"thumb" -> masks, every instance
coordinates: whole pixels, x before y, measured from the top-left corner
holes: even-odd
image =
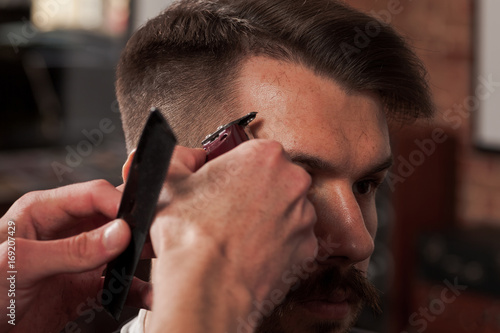
[[[25,276],[34,279],[39,279],[62,273],[78,273],[92,270],[110,261],[124,251],[130,241],[131,233],[129,228],[125,221],[117,219],[97,229],[71,237],[59,240],[45,241],[41,241],[21,239],[17,239],[17,265],[19,272],[24,271]]]
[[[173,154],[171,163],[174,168],[177,165],[181,166],[187,169],[191,173],[196,172],[200,167],[204,165],[206,158],[206,151],[200,148],[189,148],[181,146],[176,146]]]

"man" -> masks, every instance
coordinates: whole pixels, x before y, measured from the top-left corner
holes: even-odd
[[[250,300],[253,307],[248,316],[237,318],[237,331],[249,332],[255,328],[260,332],[346,332],[352,325],[364,303],[377,310],[376,293],[365,278],[377,225],[374,197],[377,187],[382,183],[392,159],[389,143],[388,122],[428,117],[433,113],[422,66],[391,28],[336,1],[323,0],[293,1],[266,0],[222,1],[181,1],[150,21],[131,38],[121,58],[117,73],[117,90],[128,149],[134,149],[149,107],[156,106],[162,110],[175,130],[182,145],[197,146],[203,137],[217,126],[254,111],[259,113],[250,127],[256,138],[271,139],[279,142],[293,162],[303,167],[313,177],[308,197],[315,207],[317,222],[314,230],[321,246],[315,262],[305,262],[284,272],[280,281],[292,289],[283,302],[273,311],[281,298],[268,294],[265,299]],[[146,326],[161,327],[153,305],[153,314],[147,317]],[[168,304],[158,302],[157,311]]]
[[[313,231],[315,212],[306,196],[311,179],[303,169],[287,160],[279,144],[270,141],[254,140],[203,166],[206,156],[203,150],[177,147],[173,155],[162,200],[169,199],[166,208],[162,202],[151,232],[152,245],[158,258],[155,279],[155,307],[168,312],[156,311],[166,323],[159,327],[160,331],[219,332],[229,330],[237,315],[247,314],[250,299],[263,299],[272,286],[288,291],[288,287],[279,285],[279,276],[286,268],[313,257],[317,243]],[[81,332],[74,319],[81,315],[89,324],[102,309],[100,305],[103,265],[123,251],[130,240],[130,231],[126,223],[120,220],[109,222],[117,213],[121,189],[99,180],[50,190],[29,193],[18,200],[0,220],[0,265],[3,269],[0,281],[0,307],[10,319],[0,322],[1,332]],[[128,300],[128,304],[150,309],[152,296],[149,284],[135,279]],[[221,191],[218,196],[222,203],[200,208],[199,189],[211,190],[215,185]],[[233,198],[253,198],[246,206],[234,206]],[[228,173],[238,177],[238,182],[219,181]],[[271,179],[276,186],[271,193],[267,193]],[[206,307],[206,302],[215,302],[218,306]],[[295,179],[294,184],[283,186],[291,178]],[[239,260],[250,253],[252,257],[245,261]],[[128,173],[128,163],[124,169],[124,179]],[[221,282],[227,290],[221,293]],[[235,159],[243,164],[234,164]]]
[[[169,202],[156,218],[151,231],[152,244],[158,260],[152,275],[154,285],[152,311],[138,326],[146,325],[146,331],[178,330],[193,332],[249,331],[270,332],[342,332],[350,329],[363,303],[377,309],[373,288],[364,278],[373,246],[376,228],[374,195],[391,162],[387,121],[431,116],[431,107],[422,67],[398,36],[388,27],[335,1],[319,0],[302,1],[249,0],[243,1],[183,1],[153,20],[131,38],[119,64],[117,90],[129,152],[135,147],[150,106],[159,107],[165,114],[183,145],[192,147],[217,126],[252,111],[260,112],[250,128],[257,138],[204,165],[202,151],[177,148],[163,198]],[[97,292],[95,284],[99,266],[117,254],[128,240],[129,234],[122,222],[116,222],[110,233],[103,227],[71,239],[68,244],[78,244],[75,267],[65,270],[62,264],[23,282],[32,301],[24,310],[36,308],[42,314],[27,327],[47,327],[43,320],[54,321],[55,315],[44,308],[40,278],[54,292],[58,285],[46,278],[58,273],[93,271],[93,278],[78,276],[83,292],[74,294],[72,288],[59,284],[61,297],[48,300],[62,308],[55,313],[63,323],[73,318],[78,304]],[[74,197],[83,199],[79,210],[64,211],[64,226],[78,217],[93,217],[91,225],[77,225],[74,230],[55,226],[58,219],[24,219],[19,217],[53,214],[48,205],[34,213],[40,198],[21,201],[2,220],[2,226],[17,219],[29,246],[35,249],[47,248],[54,243],[34,241],[73,235],[99,227],[114,216],[118,199],[114,190],[101,183],[85,185],[105,189],[114,199],[96,206],[96,193]],[[59,201],[70,193],[85,193],[80,186],[45,194],[44,201]],[[144,307],[152,305],[144,288],[135,287],[135,293]],[[81,263],[91,244],[100,245],[86,266]],[[105,235],[116,235],[115,246],[106,249]],[[124,168],[124,179],[130,164],[130,157]],[[38,258],[40,251],[31,253],[32,258]],[[318,254],[313,258],[317,238]],[[69,285],[74,282],[58,275]],[[76,252],[67,244],[69,253]],[[7,251],[5,242],[0,250]]]

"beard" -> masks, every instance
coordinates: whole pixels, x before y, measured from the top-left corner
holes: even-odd
[[[300,281],[293,286],[282,303],[278,305],[268,317],[264,318],[261,324],[254,332],[259,333],[281,333],[298,332],[302,333],[311,332],[348,332],[355,323],[363,307],[367,306],[376,314],[381,312],[378,291],[362,272],[352,266],[342,274],[338,267],[331,267],[306,280]],[[313,318],[308,318],[307,315],[299,316],[302,312],[297,308],[302,303],[313,300],[327,300],[336,297],[340,292],[348,296],[346,300],[350,308],[350,316],[342,320],[320,320]]]

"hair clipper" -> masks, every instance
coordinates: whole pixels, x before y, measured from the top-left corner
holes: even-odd
[[[202,142],[203,147],[207,153],[207,162],[228,151],[243,142],[254,138],[248,127],[248,124],[255,119],[257,112],[252,112],[238,119],[220,127],[214,132],[208,135]]]

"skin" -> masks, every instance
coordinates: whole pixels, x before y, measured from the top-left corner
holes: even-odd
[[[327,240],[335,249],[327,253],[321,247],[317,253],[317,268],[309,276],[313,277],[334,266],[342,274],[354,266],[365,275],[373,249],[377,225],[375,203],[376,188],[383,181],[392,160],[386,119],[381,104],[376,96],[366,93],[347,93],[332,80],[320,77],[302,66],[255,56],[244,63],[238,83],[239,112],[234,118],[255,110],[260,113],[250,127],[256,138],[275,140],[281,144],[288,158],[311,175],[311,183],[306,195],[314,206],[317,216],[314,233],[318,239]],[[152,233],[152,240],[159,262],[153,272],[154,293],[153,310],[146,318],[146,331],[159,332],[168,327],[171,332],[187,326],[190,332],[252,331],[265,332],[345,332],[356,319],[358,304],[348,303],[343,289],[334,291],[330,299],[323,299],[321,295],[315,295],[278,315],[264,316],[252,321],[251,316],[256,306],[273,298],[273,292],[287,293],[292,285],[275,272],[268,274],[270,267],[277,266],[282,273],[309,258],[293,254],[287,262],[281,258],[291,256],[275,237],[267,240],[260,233],[257,241],[267,246],[250,246],[246,249],[273,249],[258,259],[253,251],[250,256],[236,256],[228,262],[226,254],[241,253],[242,249],[228,247],[225,254],[215,250],[225,241],[232,239],[240,240],[251,237],[262,228],[268,228],[269,224],[263,223],[251,233],[248,229],[254,222],[244,228],[235,221],[245,221],[255,216],[255,210],[240,212],[233,221],[231,231],[218,239],[216,230],[208,230],[208,235],[198,236],[199,231],[178,230],[177,225],[157,218]],[[284,193],[285,184],[294,184],[299,178],[291,176],[283,183],[279,177],[260,183],[260,173],[249,179],[238,179],[238,186],[250,188],[256,183],[267,191]],[[239,154],[250,143],[244,143],[213,161],[221,162],[234,161],[247,165],[270,153],[265,149],[248,160]],[[234,272],[246,271],[244,267],[257,269],[258,274],[247,281]],[[172,251],[171,243],[165,247],[165,239],[180,239],[187,234],[192,235]],[[230,196],[227,202],[237,202],[245,198]],[[203,216],[197,216],[190,222],[203,220]],[[177,216],[176,212],[171,210],[166,216]],[[176,237],[171,236],[172,228],[178,232]],[[228,294],[220,292],[221,288],[232,292]],[[264,322],[259,328],[255,323],[260,320]],[[235,264],[243,261],[243,268]],[[266,166],[254,170],[266,170]]]
[[[258,116],[251,129],[257,138],[267,138],[279,141],[295,163],[304,167],[312,177],[312,184],[308,195],[315,208],[318,220],[314,231],[319,240],[331,237],[331,241],[338,245],[334,252],[320,262],[318,272],[325,268],[336,266],[342,272],[353,266],[366,274],[370,257],[374,249],[374,242],[377,226],[375,199],[376,188],[383,180],[391,163],[391,153],[387,123],[382,105],[376,96],[368,93],[347,93],[336,83],[328,78],[320,77],[302,66],[259,57],[248,60],[243,67],[240,79],[239,100],[244,112],[259,111]],[[268,326],[279,326],[279,332],[314,332],[314,323],[329,321],[336,322],[340,328],[332,331],[343,332],[355,318],[355,312],[352,308],[345,316],[338,316],[340,305],[327,302],[314,302],[313,295],[310,303],[300,304],[285,312],[281,318],[271,317],[279,322]],[[321,332],[328,331],[322,327]]]
[[[218,332],[233,331],[237,329],[236,319],[248,313],[254,300],[263,301],[273,288],[282,288],[285,292],[290,288],[279,281],[280,274],[288,267],[314,257],[317,245],[313,230],[316,219],[315,211],[307,196],[311,179],[304,169],[292,163],[278,143],[268,140],[252,140],[200,167],[205,159],[205,153],[181,147],[176,147],[176,154],[181,158],[171,166],[160,202],[169,201],[158,213],[151,230],[151,241],[157,257],[153,272],[153,310],[148,323],[147,332]],[[289,183],[288,179],[295,179],[295,183]],[[281,254],[277,259],[276,252]]]
[[[262,300],[269,292],[270,288],[279,286],[279,276],[286,267],[314,256],[317,244],[313,231],[316,219],[315,211],[306,194],[312,179],[302,168],[290,162],[279,143],[268,140],[253,140],[215,161],[204,165],[205,155],[203,150],[177,147],[174,153],[164,190],[160,198],[158,214],[151,231],[153,249],[158,257],[156,273],[153,278],[156,293],[152,293],[149,284],[138,280],[134,281],[129,296],[129,305],[150,308],[152,298],[159,315],[153,323],[151,331],[208,332],[218,332],[234,328],[234,317],[247,314],[252,299]],[[117,213],[121,192],[105,181],[93,181],[52,190],[29,193],[17,201],[0,221],[0,265],[7,273],[9,220],[15,220],[16,256],[16,326],[1,322],[2,331],[24,332],[33,331],[57,332],[70,323],[69,330],[79,329],[70,322],[89,310],[100,311],[98,293],[102,286],[101,275],[105,264],[124,250],[130,239],[130,230],[124,221],[117,220],[110,222]],[[5,310],[11,301],[7,296],[10,286],[5,276],[0,285],[0,304]],[[209,205],[214,194],[220,199],[218,205]],[[277,182],[274,191],[268,191],[272,180]],[[283,255],[278,260],[272,260],[278,251]],[[129,162],[124,166],[124,175],[128,174]],[[220,292],[220,281],[224,281],[224,292]],[[193,300],[198,300],[199,307],[192,307]],[[236,177],[237,181],[230,181],[228,175]],[[296,180],[292,185],[286,181],[291,178]],[[216,302],[218,306],[210,307],[211,302]],[[264,268],[268,274],[260,274]],[[269,245],[262,248],[262,242]]]
[[[153,312],[148,316],[148,332],[220,332],[237,330],[253,311],[253,307],[272,298],[276,291],[286,294],[293,286],[281,277],[284,271],[317,257],[318,267],[309,277],[319,274],[326,268],[337,267],[341,273],[353,266],[366,273],[376,228],[375,185],[381,182],[390,163],[390,151],[387,127],[382,108],[376,97],[365,93],[347,94],[333,81],[319,77],[303,67],[264,58],[252,58],[244,64],[238,84],[241,115],[258,110],[258,118],[251,127],[258,140],[251,140],[205,165],[203,151],[179,147],[176,151],[162,195],[158,214],[151,231],[151,241],[158,260],[153,276],[154,290],[152,296],[147,285],[137,285],[131,290],[137,305],[148,308],[152,299]],[[107,182],[97,181],[53,190],[31,193],[17,201],[0,221],[0,267],[6,267],[8,220],[16,220],[16,263],[19,273],[16,282],[16,331],[57,331],[76,316],[78,305],[97,294],[101,284],[100,273],[104,265],[125,248],[131,233],[123,221],[108,222],[115,217],[121,193]],[[345,330],[355,317],[354,311],[341,304],[346,297],[340,289],[333,299],[311,299],[283,312],[283,316],[264,318],[264,324],[258,329],[279,332],[328,332],[318,328],[317,323],[331,322],[340,328],[329,332]],[[317,239],[325,240],[334,245],[334,252],[317,252]],[[3,278],[0,293],[7,296],[9,286]],[[9,299],[1,297],[0,304],[5,309]],[[13,328],[4,326],[2,332]]]
[[[8,324],[6,319],[0,322],[0,331],[5,332],[33,332],[37,331],[52,332],[60,331],[68,322],[77,318],[80,312],[87,311],[98,305],[97,294],[102,287],[101,274],[106,264],[124,250],[130,240],[130,230],[123,220],[113,220],[116,215],[122,192],[104,180],[98,180],[45,191],[31,192],[20,198],[0,220],[0,266],[2,270],[0,274],[0,305],[4,319],[11,299],[15,299],[15,326]],[[148,307],[151,302],[149,298],[149,284],[135,279],[131,289],[130,305]],[[8,255],[9,248],[8,237],[15,238],[15,270],[17,271],[15,285],[15,298],[6,297],[11,289],[7,279]],[[8,229],[10,220],[15,221],[15,229]],[[15,231],[12,235],[8,231]]]

